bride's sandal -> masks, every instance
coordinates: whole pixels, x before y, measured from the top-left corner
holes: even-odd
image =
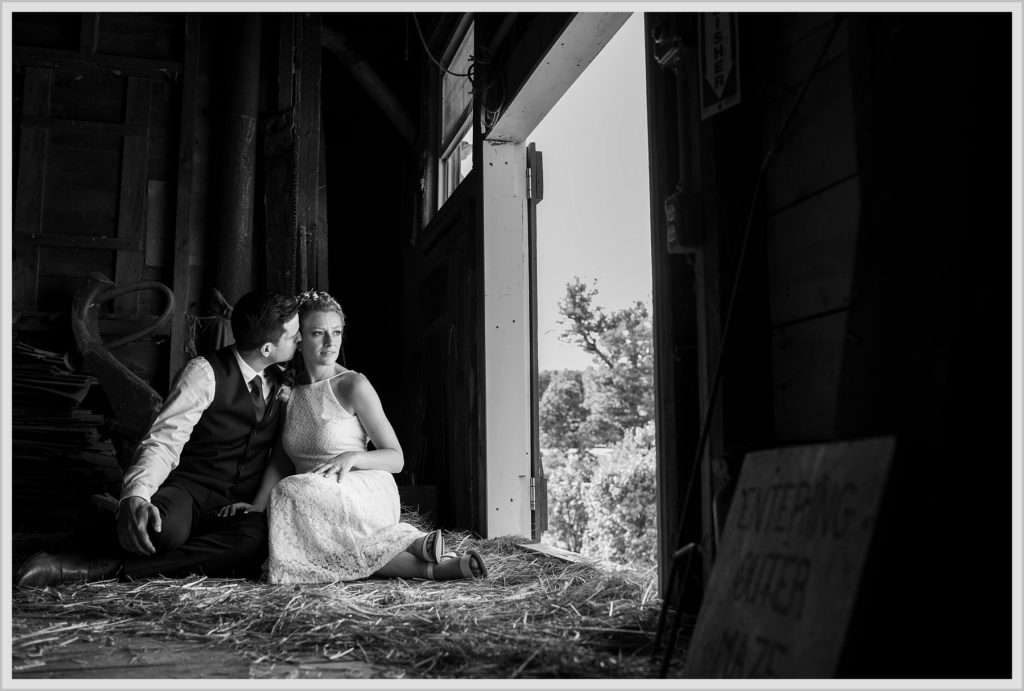
[[[428,562],[439,563],[446,553],[442,531],[438,529],[427,534],[413,541],[407,550],[421,559]],[[433,538],[429,546],[428,541]]]
[[[426,578],[429,580],[446,580],[462,578],[465,579],[482,578],[487,576],[487,568],[482,558],[478,552],[471,549],[461,556],[452,556],[445,555],[441,562],[446,563],[454,558],[458,560],[458,570],[457,574],[451,574],[443,576],[435,573],[435,564],[427,562],[427,573]],[[479,573],[474,574],[473,569],[473,563],[475,560]]]

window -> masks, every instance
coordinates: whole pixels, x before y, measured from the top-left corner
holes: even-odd
[[[473,163],[472,149],[473,145],[473,104],[472,85],[470,77],[474,42],[474,25],[470,23],[441,78],[441,114],[439,174],[439,205],[443,204],[472,169]]]

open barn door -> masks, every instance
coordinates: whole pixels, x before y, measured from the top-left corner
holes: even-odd
[[[543,156],[534,143],[529,143],[526,150],[527,200],[527,224],[529,255],[530,335],[531,429],[532,454],[530,486],[531,538],[540,541],[547,526],[547,489],[540,448],[539,401],[538,379],[539,375],[538,357],[537,308],[537,221],[536,206],[543,198]]]

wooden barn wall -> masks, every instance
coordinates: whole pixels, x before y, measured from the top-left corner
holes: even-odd
[[[674,531],[691,473],[695,473],[691,501],[701,507],[702,536],[689,535],[703,544],[705,577],[713,564],[716,542],[745,453],[756,449],[833,439],[857,228],[857,175],[846,29],[842,22],[820,64],[817,60],[837,23],[835,14],[789,13],[740,13],[739,22],[741,103],[707,118],[699,119],[696,15],[654,16],[648,21],[684,41],[686,84],[666,83],[662,68],[654,66],[653,99],[673,99],[689,111],[689,124],[679,129],[693,139],[683,147],[700,177],[692,186],[700,198],[705,235],[685,268],[668,254],[655,258],[669,277],[658,279],[664,287],[692,269],[696,303],[675,299],[671,308],[679,341],[661,346],[662,360],[685,353],[685,325],[693,320],[699,331],[697,379],[688,384],[688,393],[661,400],[676,407],[677,419],[689,395],[699,394],[702,417],[689,420],[692,427],[709,418],[705,451],[700,460],[693,458],[700,432],[691,439],[679,424],[666,434],[687,442],[664,457],[661,475],[666,527]],[[679,388],[687,375],[678,370],[667,377]],[[759,184],[758,171],[773,145],[771,159]],[[813,78],[799,105],[793,106],[813,69]],[[656,251],[665,252],[666,240],[654,237]],[[783,138],[777,141],[778,132],[793,113]],[[660,138],[675,141],[662,124]]]
[[[751,240],[730,330],[708,458],[700,469],[705,543],[716,498],[728,495],[730,452],[894,434],[897,450],[840,667],[840,676],[984,677],[1009,674],[1010,532],[1009,364],[1010,312],[1009,15],[1004,13],[750,14],[740,14],[742,103],[701,122],[699,148],[706,242],[693,259],[698,306],[681,303],[672,317],[684,323],[695,309],[707,355],[699,365],[703,396],[721,348],[722,329],[748,213],[752,213]],[[777,145],[752,210],[756,173],[771,145]],[[685,271],[665,259],[669,277],[658,284],[666,293]],[[950,96],[949,84],[970,84],[969,95]],[[792,108],[813,68],[815,75],[795,112]],[[782,140],[774,139],[791,111],[794,116]],[[974,632],[968,642],[948,631]],[[972,94],[988,95],[981,109]],[[694,15],[677,15],[684,27]]]
[[[220,321],[214,317],[214,289],[224,265],[219,245],[225,199],[222,165],[226,115],[223,94],[233,76],[225,73],[220,46],[231,16],[207,13],[15,13],[13,22],[15,150],[14,306],[19,316],[16,332],[36,345],[61,352],[74,350],[68,315],[73,293],[91,271],[100,271],[119,285],[140,280],[157,280],[175,291],[176,308],[172,319],[149,336],[114,350],[113,354],[162,394],[186,359],[220,344]],[[164,310],[164,294],[150,289],[102,305],[100,333],[108,340],[137,331]],[[257,145],[262,147],[261,125],[279,109],[275,97],[280,87],[291,93],[293,85],[278,86],[279,24],[282,14],[261,14],[261,71],[258,89]],[[257,172],[253,181],[251,239],[252,286],[266,282],[268,267],[262,181]],[[318,242],[326,232],[325,204],[309,208],[321,222],[304,224]],[[308,35],[313,60],[320,61],[319,30]],[[257,170],[262,166],[262,150],[256,150]],[[313,196],[325,195],[317,179]],[[320,155],[305,156],[318,166]]]
[[[824,48],[840,20],[829,14],[802,13],[754,15],[748,18],[757,25],[759,83],[764,85],[762,151],[767,151],[794,106],[795,97],[815,69],[811,82],[778,148],[762,184],[772,348],[772,386],[776,444],[827,440],[833,436],[858,222],[858,182],[846,23],[841,21],[828,48]],[[824,58],[814,67],[824,49]]]
[[[1010,677],[1012,656],[1012,466],[1011,432],[1012,264],[1011,173],[1011,17],[1010,13],[849,14],[851,85],[860,194],[857,237],[835,432],[837,439],[896,434],[897,448],[851,628],[847,665],[865,676]],[[950,94],[952,84],[964,85],[965,92]],[[985,94],[981,107],[973,95]]]
[[[136,14],[14,13],[13,34],[15,187],[13,284],[17,337],[60,353],[73,350],[69,317],[72,295],[90,272],[99,271],[119,284],[152,279],[170,285],[172,266],[173,191],[177,173],[177,132],[184,15],[169,13]],[[101,330],[108,339],[137,331],[164,309],[164,295],[152,290],[130,294],[102,305]],[[166,324],[148,337],[119,349],[115,355],[158,389],[166,387],[170,324]]]

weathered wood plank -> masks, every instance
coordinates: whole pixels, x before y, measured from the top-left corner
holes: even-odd
[[[174,240],[173,278],[172,287],[177,305],[171,320],[171,339],[168,368],[170,378],[184,365],[185,342],[187,337],[185,319],[189,309],[191,272],[190,268],[191,246],[191,228],[193,197],[193,163],[197,110],[197,83],[198,61],[201,42],[201,17],[190,13],[185,20],[185,58],[182,79],[182,103],[180,124]]]
[[[76,155],[87,158],[97,156],[108,156],[112,161],[120,155],[123,134],[119,132],[90,132],[68,128],[49,129],[48,138],[48,145],[50,149],[61,149],[54,157],[62,159],[68,156]],[[81,176],[85,179],[89,178],[87,169]]]
[[[117,150],[82,150],[55,146],[51,143],[47,148],[46,173],[43,183],[43,199],[51,201],[43,206],[39,232],[63,235],[92,235],[102,237],[114,237],[116,233],[116,221],[120,159],[119,145]]]
[[[316,249],[319,189],[319,174],[321,150],[320,134],[321,130],[321,48],[320,44],[321,20],[319,13],[306,13],[298,16],[300,41],[296,51],[299,59],[297,98],[295,111],[298,154],[297,167],[298,192],[296,201],[298,230],[298,249],[301,260],[295,288],[302,289],[313,287],[310,282],[310,267],[317,267],[316,258],[309,257]]]
[[[99,44],[103,53],[134,56],[140,58],[159,60],[172,60],[178,57],[175,53],[180,50],[180,19],[175,20],[175,13],[141,12],[129,13],[105,13],[99,37]]]
[[[55,68],[50,115],[55,118],[66,120],[78,120],[117,124],[123,123],[123,114],[125,94],[125,75],[114,73],[80,73],[62,68]]]
[[[760,81],[763,91],[761,98],[766,103],[796,93],[832,31],[836,15],[825,13],[786,13],[779,15],[756,15],[758,29],[774,36],[779,48],[773,51],[765,51],[759,60]],[[828,48],[822,63],[827,64],[839,58],[849,47],[849,37],[845,26],[839,28],[838,32]],[[765,21],[765,17],[771,18],[763,28],[761,22]]]
[[[324,126],[321,120],[320,126],[319,161],[316,230],[313,245],[313,255],[314,259],[312,284],[325,291],[329,291],[328,221],[327,206],[326,145],[324,139]]]
[[[284,112],[293,106],[293,83],[294,75],[293,64],[294,60],[293,53],[295,49],[294,19],[295,15],[291,13],[283,13],[280,18],[279,25],[278,58],[277,81],[276,89],[277,93],[277,112]]]
[[[79,49],[80,29],[79,14],[70,12],[18,12],[16,21],[11,22],[11,30],[13,37],[13,46],[36,46],[51,49],[60,49],[77,54]]]
[[[41,232],[43,190],[47,144],[47,132],[43,130],[23,129],[21,133],[18,180],[16,193],[14,223],[13,301],[15,309],[32,310],[37,306],[38,254],[35,247],[25,242],[30,237]],[[53,74],[52,70],[43,68],[26,68],[22,112],[32,116],[46,116],[49,112],[50,91]]]
[[[82,53],[93,54],[97,52],[99,26],[100,24],[100,13],[82,13],[81,19],[80,49]]]
[[[147,188],[145,246],[145,257],[144,264],[148,267],[163,267],[167,257],[166,247],[169,237],[169,186],[167,181],[150,179]]]
[[[124,141],[122,153],[120,177],[121,184],[117,224],[117,237],[138,242],[132,250],[118,252],[114,279],[119,285],[140,281],[144,255],[143,250],[146,196],[148,190],[146,176],[148,165],[148,124],[151,100],[150,80],[129,76],[127,83],[125,125],[140,125],[146,127],[146,136],[127,136]],[[114,299],[114,309],[116,313],[134,315],[138,313],[138,293],[129,293]]]
[[[12,49],[12,56],[15,63],[36,67],[57,67],[84,73],[90,72],[111,74],[115,73],[151,77],[173,78],[183,70],[182,62],[97,54],[85,55],[77,51],[19,46],[15,45]]]
[[[853,177],[769,218],[766,223],[771,319],[772,327],[848,306],[849,302],[859,217],[859,189],[857,177]]]
[[[42,235],[33,236],[30,243],[37,247],[68,248],[77,248],[121,251],[138,249],[138,240],[129,240],[91,235],[68,235],[47,233]]]
[[[22,128],[39,128],[53,130],[61,130],[74,132],[101,133],[125,136],[148,136],[148,125],[132,125],[50,117],[43,117],[25,116],[22,120]]]
[[[60,277],[66,277],[74,279],[77,288],[88,274],[94,271],[100,272],[109,276],[113,271],[115,253],[110,250],[95,248],[78,248],[74,249],[47,247],[40,247],[41,265],[41,273],[40,284],[47,278]],[[70,297],[68,303],[64,308],[71,309]]]
[[[839,389],[839,379],[846,331],[847,311],[842,311],[773,330],[772,344],[774,416],[777,442],[782,443],[820,441],[832,438],[835,424]]]
[[[797,111],[766,175],[764,183],[765,206],[770,211],[775,211],[851,176],[857,171],[852,100],[850,86],[849,57],[845,55],[821,68],[815,77]],[[796,93],[788,98],[778,100],[765,110],[763,135],[765,151],[770,146],[791,110]]]

